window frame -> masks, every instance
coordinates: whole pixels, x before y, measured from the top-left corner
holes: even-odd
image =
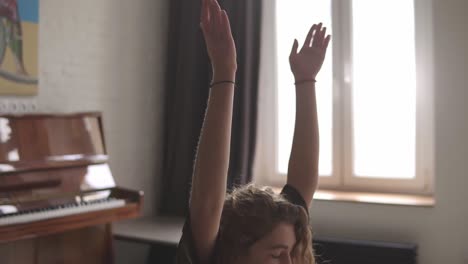
[[[352,78],[352,27],[352,1],[346,1],[332,0],[332,21],[334,34],[332,47],[333,57],[333,101],[332,105],[333,117],[333,175],[326,177],[320,176],[319,183],[319,188],[329,190],[416,194],[426,195],[433,193],[434,180],[434,138],[433,69],[432,0],[414,0],[415,16],[416,74],[417,101],[416,106],[416,177],[412,179],[390,179],[360,178],[353,176],[352,115],[351,110]],[[270,27],[276,24],[275,18],[276,14],[275,1],[266,1],[264,5],[261,55],[259,89],[257,148],[254,166],[254,181],[262,184],[274,186],[280,186],[286,182],[286,175],[277,171],[278,132],[277,127],[277,81],[273,74],[277,74],[277,59],[270,54],[276,54],[276,31]],[[275,92],[270,92],[273,86]]]

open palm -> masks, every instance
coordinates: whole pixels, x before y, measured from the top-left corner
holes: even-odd
[[[226,11],[221,9],[221,8],[216,0],[203,0],[203,3],[201,17],[201,26],[204,36],[208,53],[214,70],[223,71],[234,71],[237,69],[236,54],[236,48],[231,31],[230,24]]]
[[[300,51],[298,53],[298,41],[295,39],[289,59],[290,61],[290,65],[296,81],[311,80],[315,80],[315,79],[323,64],[327,48],[331,38],[329,34],[326,38],[326,27],[323,28],[321,23],[317,25],[315,23],[311,28]]]

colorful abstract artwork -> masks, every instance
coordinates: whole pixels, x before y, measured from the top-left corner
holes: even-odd
[[[39,11],[39,0],[0,0],[0,95],[33,95],[37,94],[38,86],[38,33]]]

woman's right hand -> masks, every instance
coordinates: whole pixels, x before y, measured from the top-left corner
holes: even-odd
[[[226,11],[221,9],[217,1],[218,0],[203,0],[200,25],[202,29],[205,40],[208,53],[212,64],[214,75],[214,82],[227,80],[234,81],[235,75],[237,68],[236,53],[236,49],[233,37],[231,32],[230,23]]]

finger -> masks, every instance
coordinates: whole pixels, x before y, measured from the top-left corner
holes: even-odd
[[[313,45],[312,46],[316,48],[322,48],[323,46],[324,37],[326,29],[327,28],[323,28],[323,29],[316,33],[314,37]]]
[[[315,33],[313,39],[311,46],[314,47],[318,47],[318,44],[322,42],[319,42],[321,32],[322,28],[322,23],[318,23],[320,24],[318,25]],[[323,39],[322,40],[323,42]]]
[[[223,17],[223,12],[218,4],[217,9],[217,23],[218,33],[221,34],[225,33],[224,30],[225,30],[224,26]]]
[[[330,42],[331,38],[331,35],[328,35],[325,39],[324,41],[323,50],[326,51]]]
[[[290,55],[290,56],[298,54],[297,53],[298,47],[299,45],[297,39],[294,40],[294,41]]]
[[[324,39],[326,35],[326,29],[328,28],[324,27],[320,33],[319,39],[318,42],[319,47],[323,47],[324,45]]]
[[[214,0],[207,0],[210,2],[208,3],[209,7],[210,21],[210,25],[214,28],[215,24],[216,26],[217,11],[216,4],[215,6]]]
[[[307,47],[310,47],[312,38],[315,30],[317,26],[315,23],[310,29],[307,36],[305,41],[301,49],[301,50]]]
[[[213,4],[217,7],[217,9],[221,10],[221,8],[217,0],[212,0]]]
[[[213,10],[211,3],[212,0],[203,0],[204,2],[205,7],[206,19],[204,25],[204,27],[205,33],[209,33],[213,31],[214,28],[213,23],[214,23]]]
[[[215,32],[219,34],[220,32],[222,20],[221,11],[221,9],[219,5],[216,0],[212,0],[212,14],[213,22],[212,24],[215,31]]]
[[[220,19],[216,22],[221,22],[222,20],[221,21],[222,15],[222,10],[217,0],[211,0],[212,2],[212,3],[214,10],[218,16],[217,18]]]
[[[227,35],[232,35],[230,24],[229,18],[226,11],[224,9],[222,12],[222,20],[223,28],[224,28]]]

